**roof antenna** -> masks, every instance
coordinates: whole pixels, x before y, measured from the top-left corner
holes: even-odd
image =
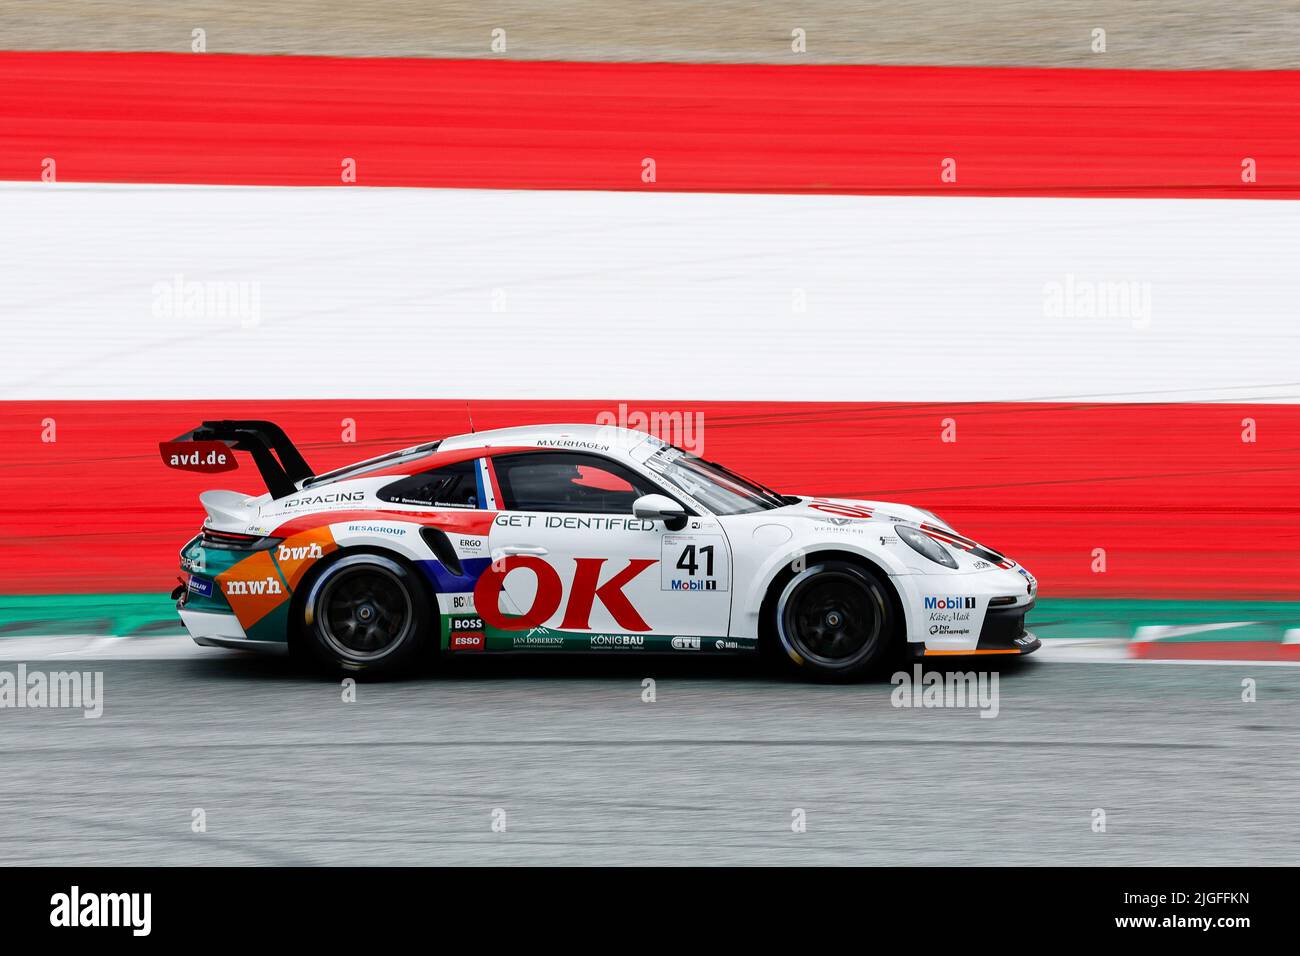
[[[465,402],[467,415],[470,427],[470,432],[472,435],[475,431],[469,402],[466,400]]]

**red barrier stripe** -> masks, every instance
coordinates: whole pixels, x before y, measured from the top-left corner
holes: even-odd
[[[1300,406],[988,404],[920,405],[763,403],[698,403],[672,408],[632,402],[629,410],[702,414],[704,453],[781,490],[826,496],[895,499],[932,509],[966,535],[1025,563],[1038,576],[1044,596],[1295,599],[1300,578]],[[425,440],[467,431],[465,403],[449,401],[267,401],[228,402],[27,402],[0,406],[0,594],[169,590],[174,585],[178,549],[200,526],[199,491],[218,486],[259,493],[261,482],[250,462],[234,472],[207,477],[168,469],[158,459],[156,441],[179,434],[206,418],[270,418],[283,424],[318,472]],[[472,412],[478,429],[529,423],[591,421],[618,402],[474,402]],[[342,444],[343,419],[355,420],[358,442]],[[1254,418],[1258,441],[1242,442],[1242,419]],[[946,418],[955,421],[957,442],[940,441]],[[1105,550],[1106,571],[1093,572],[1098,548]],[[57,442],[41,441],[51,418]]]
[[[1265,661],[1300,661],[1300,645],[1263,641],[1219,641],[1207,640],[1171,643],[1157,642],[1134,642],[1128,645],[1130,656],[1138,659],[1149,660],[1242,660]]]
[[[359,185],[390,186],[751,192],[1233,197],[1300,198],[1300,74],[1292,72],[1199,72],[998,68],[629,64],[88,53],[0,53],[0,179],[36,181],[48,156],[62,181],[295,185],[339,185],[344,157],[356,160]],[[1242,184],[1242,161],[1257,162],[1258,183]],[[941,162],[956,159],[957,182],[941,182]],[[642,183],[644,158],[655,159],[657,182]]]

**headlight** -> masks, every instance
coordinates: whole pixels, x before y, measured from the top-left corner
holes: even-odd
[[[958,566],[956,561],[941,544],[918,529],[906,526],[898,525],[895,529],[900,538],[910,546],[913,550],[932,561],[955,570]]]

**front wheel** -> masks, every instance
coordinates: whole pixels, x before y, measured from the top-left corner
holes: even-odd
[[[825,680],[851,680],[863,676],[884,660],[898,644],[899,622],[887,586],[873,574],[855,564],[842,561],[824,561],[797,574],[785,584],[774,605],[775,630],[787,660],[808,677]]]
[[[332,670],[351,673],[392,674],[408,668],[417,660],[428,639],[430,614],[423,587],[406,565],[385,556],[367,553],[347,556],[328,566],[313,582],[303,605],[303,632],[312,657]]]

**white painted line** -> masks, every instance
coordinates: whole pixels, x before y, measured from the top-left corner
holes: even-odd
[[[1030,657],[1034,659],[1046,660],[1051,662],[1090,663],[1126,660],[1129,641],[1125,639],[1076,639],[1054,638],[1041,641],[1043,646]]]
[[[188,636],[109,637],[82,635],[51,635],[36,637],[17,637],[0,639],[0,660],[11,661],[98,660],[156,660],[179,659],[204,656],[225,656],[241,653],[217,648],[198,647]]]
[[[1153,625],[1139,626],[1136,630],[1133,638],[1134,642],[1151,642],[1194,634],[1239,628],[1258,622],[1217,622],[1212,623],[1185,625]]]
[[[1124,639],[1051,639],[1043,641],[1043,646],[1028,659],[1052,663],[1083,663],[1090,664],[1107,663],[1140,664],[1202,665],[1268,667],[1300,667],[1300,659],[1293,661],[1166,659],[1135,658],[1129,656],[1131,641]]]
[[[1234,659],[1230,660],[1170,659],[1154,659],[1126,658],[1118,661],[1090,661],[1086,663],[1112,663],[1166,665],[1192,665],[1270,667],[1300,667],[1300,661],[1278,661],[1248,660]]]
[[[111,660],[167,660],[197,658],[252,657],[252,652],[197,646],[186,636],[107,637],[88,635],[52,635],[37,637],[0,639],[0,661]],[[1055,638],[1044,640],[1042,648],[1027,659],[1049,663],[1090,664],[1109,663],[1280,667],[1300,667],[1300,659],[1293,661],[1205,660],[1161,660],[1135,659],[1127,656],[1128,639]]]

